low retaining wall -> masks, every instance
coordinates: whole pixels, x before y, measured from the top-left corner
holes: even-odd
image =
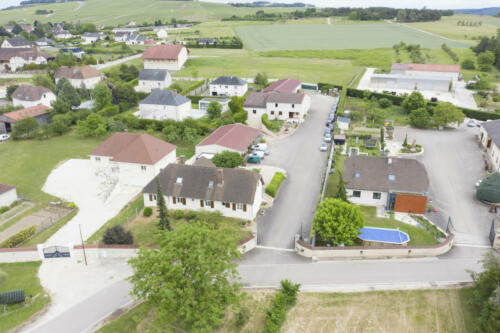
[[[37,248],[0,248],[0,263],[7,263],[24,262],[37,261],[41,260]]]
[[[424,246],[407,246],[367,247],[359,246],[337,247],[312,247],[298,239],[296,235],[295,246],[296,253],[304,257],[316,259],[335,259],[339,258],[360,259],[376,259],[399,258],[434,257],[447,253],[453,247],[454,235],[450,234],[442,243],[434,245]]]

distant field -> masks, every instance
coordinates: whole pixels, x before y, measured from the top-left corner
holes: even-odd
[[[467,48],[471,44],[452,41],[407,27],[399,24],[364,23],[360,24],[307,24],[285,25],[263,25],[241,26],[235,27],[235,31],[249,49],[262,51],[271,50],[318,50],[341,49],[361,49],[390,48],[401,41],[408,43],[419,44],[424,48],[439,48],[444,43],[453,48]]]

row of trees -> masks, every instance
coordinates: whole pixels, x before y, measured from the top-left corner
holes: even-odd
[[[424,98],[420,92],[415,91],[406,97],[402,104],[403,108],[408,115],[410,123],[413,127],[422,128],[446,126],[453,123],[460,123],[466,116],[457,107],[450,103],[439,103],[435,106],[427,104]]]
[[[486,72],[490,71],[494,65],[498,69],[500,69],[500,27],[497,31],[497,35],[493,37],[482,37],[478,44],[472,48],[474,52],[478,55],[477,61],[478,65],[478,69]]]

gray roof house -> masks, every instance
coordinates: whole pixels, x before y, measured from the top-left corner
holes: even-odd
[[[158,90],[153,90],[149,96],[142,100],[139,104],[150,104],[154,105],[177,106],[187,103],[191,103],[191,100],[180,94],[175,91],[167,90],[160,90],[156,89]]]
[[[46,37],[42,37],[36,41],[37,46],[45,46],[54,45],[55,43],[55,41]]]
[[[246,85],[247,83],[246,81],[238,77],[234,76],[221,76],[211,82],[210,83],[210,84],[223,85]]]
[[[2,48],[28,48],[36,46],[35,42],[28,41],[23,38],[8,38],[3,41],[1,45]]]
[[[139,102],[139,118],[162,120],[170,119],[178,121],[181,121],[189,117],[193,117],[191,105],[191,100],[180,94],[175,91],[167,90],[154,89],[149,96]]]
[[[168,71],[163,69],[141,69],[139,75],[138,80],[141,81],[141,80],[148,81],[165,81],[170,75]]]

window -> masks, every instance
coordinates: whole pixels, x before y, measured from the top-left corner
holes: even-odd
[[[182,203],[183,202],[183,198],[179,197],[174,197],[174,203],[179,202],[177,203]]]
[[[213,188],[214,186],[214,181],[209,181],[208,188]]]
[[[271,115],[274,115],[274,111],[271,111]]]
[[[379,192],[373,192],[373,199],[379,200],[380,198],[381,200],[381,193]]]
[[[283,114],[282,111],[279,111],[279,115],[281,116]]]
[[[388,180],[391,181],[395,181],[396,179],[396,175],[392,174],[389,174],[388,176]]]
[[[157,196],[155,193],[153,196],[153,200],[156,201],[157,200]]]
[[[253,114],[256,114],[256,110],[254,108],[253,110]]]
[[[211,201],[207,200],[205,200],[204,203],[205,206],[209,207],[213,206],[211,204]]]
[[[147,169],[148,168],[144,165],[141,165],[141,171],[146,171]]]
[[[95,157],[95,161],[100,162],[101,160],[101,158],[99,157]]]
[[[237,203],[236,206],[237,209],[239,210],[243,210],[243,204],[241,203]]]
[[[294,108],[294,104],[292,104],[292,108]]]
[[[359,191],[353,191],[353,197],[359,198],[361,196],[361,192]]]
[[[356,177],[354,178],[360,178],[360,172],[355,172],[354,176]]]
[[[178,177],[176,180],[176,184],[181,185],[183,181],[183,178],[182,177]]]

